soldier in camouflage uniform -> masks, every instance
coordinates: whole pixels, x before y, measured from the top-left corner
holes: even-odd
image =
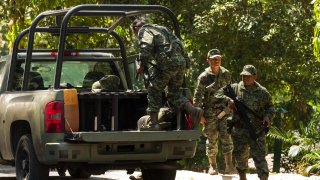
[[[166,27],[157,25],[147,24],[142,20],[136,19],[132,24],[132,28],[135,34],[138,35],[140,52],[139,50],[139,57],[140,65],[137,69],[137,73],[140,74],[144,72],[148,65],[153,59],[154,63],[154,68],[149,79],[148,94],[148,106],[147,111],[151,119],[151,124],[147,130],[160,130],[158,122],[158,115],[159,109],[163,106],[162,101],[162,93],[167,86],[167,99],[177,109],[185,110],[190,113],[193,120],[199,122],[203,113],[202,109],[193,107],[186,97],[183,96],[181,89],[186,70],[190,65],[190,61],[185,52],[181,41],[169,31]]]
[[[222,143],[222,147],[223,153],[225,157],[225,173],[236,173],[235,169],[232,162],[232,155],[233,145],[232,140],[230,135],[227,131],[227,123],[226,118],[230,117],[230,115],[224,115],[224,105],[219,102],[214,96],[217,90],[226,85],[231,83],[231,75],[229,71],[225,68],[221,66],[221,58],[220,51],[216,49],[213,49],[208,52],[207,59],[209,66],[204,72],[199,75],[198,79],[197,84],[194,95],[194,99],[195,106],[199,107],[203,107],[204,111],[204,115],[205,121],[203,131],[204,136],[207,137],[206,146],[206,154],[208,158],[210,165],[208,173],[212,175],[218,174],[218,172],[216,160],[216,156],[218,151],[218,147],[217,143],[219,134]]]
[[[266,140],[265,131],[263,130],[266,126],[269,127],[272,119],[274,117],[275,111],[272,101],[272,97],[271,96],[265,87],[261,86],[256,80],[257,76],[256,68],[252,65],[245,65],[240,75],[242,75],[242,81],[238,83],[231,85],[238,99],[262,118],[262,119],[257,118],[251,113],[246,112],[249,118],[252,125],[255,129],[255,132],[260,132],[257,140],[253,140],[250,136],[248,128],[238,114],[239,113],[234,113],[233,120],[235,124],[232,130],[232,136],[234,144],[234,154],[236,163],[236,167],[238,171],[241,180],[246,180],[246,172],[248,165],[249,151],[253,158],[255,165],[257,169],[258,177],[262,180],[267,180],[269,175],[268,165],[265,158],[266,152]],[[236,110],[233,100],[225,96],[222,88],[214,95],[218,98],[223,99],[225,105],[226,103],[230,109]]]

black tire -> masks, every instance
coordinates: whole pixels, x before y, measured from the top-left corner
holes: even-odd
[[[40,163],[37,158],[34,149],[32,139],[30,134],[28,134],[22,136],[19,141],[18,144],[16,152],[15,158],[16,176],[17,180],[37,180],[42,179],[40,180],[45,180],[49,178],[49,167]]]
[[[145,180],[175,180],[176,174],[176,170],[174,169],[146,169],[144,168],[140,171],[142,171],[142,179]]]
[[[90,169],[89,171],[88,169],[81,167],[68,167],[68,171],[72,178],[81,178],[86,179],[90,177],[91,175]]]

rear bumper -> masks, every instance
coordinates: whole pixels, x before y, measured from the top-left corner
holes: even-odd
[[[192,158],[196,151],[197,141],[177,141],[175,142],[152,142],[144,143],[146,142],[128,143],[104,143],[82,144],[60,143],[47,143],[45,146],[46,164],[53,164],[63,162],[86,162],[90,164],[109,164],[124,161],[135,161],[143,163],[146,162],[164,162],[171,159],[175,160],[187,158]]]
[[[197,139],[199,136],[194,133],[192,138],[186,136],[174,139],[173,135],[160,137],[156,136],[150,137],[147,136],[142,139],[145,141],[141,141],[140,137],[136,131],[130,139],[128,136],[126,141],[117,139],[117,136],[108,140],[105,137],[103,143],[101,137],[94,138],[92,135],[81,137],[87,140],[80,141],[80,139],[69,142],[53,143],[45,143],[45,164],[70,163],[84,162],[91,164],[114,164],[124,162],[153,163],[154,162],[165,162],[169,160],[177,160],[187,158],[191,158],[195,155],[197,144]],[[121,139],[125,139],[125,134]],[[185,134],[183,133],[179,135]],[[91,142],[96,141],[98,142]]]

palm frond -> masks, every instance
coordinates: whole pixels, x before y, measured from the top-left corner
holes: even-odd
[[[288,131],[284,131],[283,129],[280,129],[274,126],[271,126],[268,134],[267,135],[267,136],[272,138],[275,139],[279,139],[285,142],[291,143],[293,141],[292,137],[292,132]]]

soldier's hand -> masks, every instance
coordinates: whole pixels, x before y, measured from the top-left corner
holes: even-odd
[[[138,66],[136,70],[137,74],[143,74],[144,70],[144,67],[140,66],[139,68]]]
[[[202,116],[200,120],[200,124],[205,125],[206,123],[206,121],[204,117]]]
[[[265,116],[263,120],[263,123],[265,127],[270,127],[271,121],[269,117],[270,116]]]
[[[236,107],[234,102],[231,98],[228,102],[228,106],[227,104],[228,108],[229,108],[235,111],[236,109]]]

